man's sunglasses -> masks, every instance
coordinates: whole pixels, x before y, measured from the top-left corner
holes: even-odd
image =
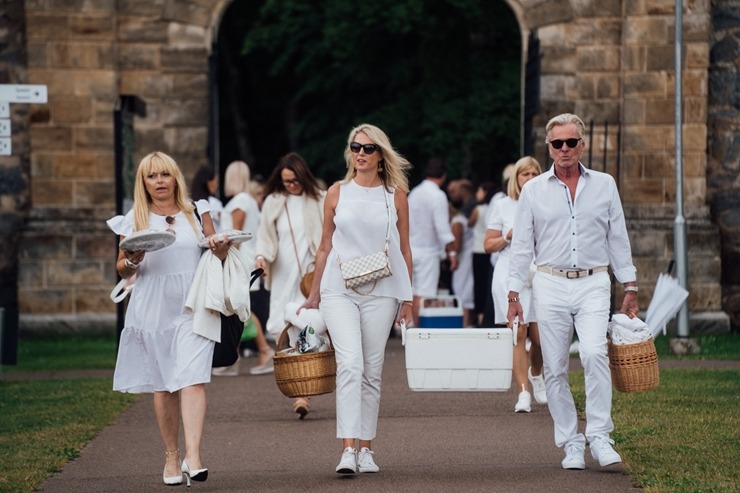
[[[361,144],[356,142],[352,142],[349,146],[352,153],[359,153],[360,149],[364,150],[365,154],[372,154],[381,147],[375,144]]]
[[[578,142],[582,140],[581,138],[569,138],[571,139],[562,140],[558,139],[547,142],[555,149],[561,149],[565,143],[571,149],[577,146]]]

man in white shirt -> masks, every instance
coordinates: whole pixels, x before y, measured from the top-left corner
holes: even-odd
[[[446,253],[450,261],[450,269],[454,271],[457,267],[457,252],[452,249],[454,238],[451,228],[448,202],[445,194],[440,188],[446,179],[446,170],[444,162],[440,159],[431,159],[426,166],[425,180],[411,190],[408,197],[409,211],[409,240],[413,255],[413,317],[415,326],[419,325],[419,306],[421,298],[432,298],[437,295],[440,273],[440,261]]]
[[[623,283],[625,292],[621,310],[632,319],[638,312],[636,276],[621,202],[614,179],[608,174],[587,169],[578,161],[585,147],[583,122],[575,115],[566,113],[552,118],[546,127],[546,143],[554,165],[546,172],[523,186],[514,222],[509,282],[509,305],[507,317],[509,324],[523,312],[517,296],[526,282],[530,263],[534,252],[538,269],[532,284],[543,355],[547,399],[554,426],[555,444],[565,450],[564,469],[585,469],[584,451],[587,439],[593,457],[603,466],[621,462],[621,457],[614,451],[609,434],[613,429],[611,415],[612,385],[608,359],[606,335],[610,309],[611,282],[607,266],[611,267],[618,281]],[[578,432],[578,417],[568,382],[569,352],[574,326],[578,334],[580,358],[585,373],[586,415],[585,435]]]

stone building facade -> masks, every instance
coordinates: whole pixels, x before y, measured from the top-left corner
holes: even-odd
[[[120,94],[135,94],[147,103],[147,117],[136,119],[136,161],[153,148],[169,153],[190,173],[205,161],[208,131],[208,56],[228,0],[25,0],[24,5],[26,66],[6,83],[47,84],[49,103],[13,110],[13,120],[24,133],[15,132],[13,141],[22,154],[0,160],[0,169],[18,167],[26,185],[7,191],[1,187],[3,213],[20,219],[16,259],[3,252],[3,263],[17,266],[18,300],[22,329],[48,321],[71,329],[113,321],[116,309],[107,296],[115,282],[116,239],[103,224],[115,211],[114,194],[113,110]],[[674,0],[505,0],[516,14],[525,44],[531,31],[540,39],[541,67],[539,111],[535,119],[537,155],[544,155],[544,126],[549,116],[569,110],[588,120],[610,122],[609,134],[594,132],[592,146],[606,156],[606,170],[616,176],[624,202],[639,276],[641,306],[646,309],[657,274],[665,269],[673,254],[673,223],[675,215],[674,68]],[[739,9],[737,1],[684,0],[683,120],[684,214],[688,223],[690,308],[693,330],[704,323],[727,330],[729,313],[736,327],[740,325],[740,272],[727,264],[738,265],[740,214],[738,166],[738,95],[726,86],[737,82]]]

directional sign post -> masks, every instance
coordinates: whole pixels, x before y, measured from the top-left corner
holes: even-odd
[[[11,84],[0,84],[0,156],[8,156],[12,154],[11,124],[9,103],[48,103],[47,85]]]
[[[47,85],[41,85],[7,84],[0,84],[0,101],[11,103],[47,103],[48,99],[47,94]]]

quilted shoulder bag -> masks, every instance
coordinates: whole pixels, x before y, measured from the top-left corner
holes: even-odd
[[[356,292],[363,295],[368,295],[372,293],[378,280],[388,277],[392,275],[388,254],[389,244],[390,224],[391,220],[390,215],[390,211],[387,194],[383,187],[388,218],[388,224],[386,234],[384,250],[360,257],[347,262],[342,262],[337,254],[337,257],[341,273],[347,289],[352,289]],[[371,283],[373,284],[369,291],[362,291],[357,288]]]

